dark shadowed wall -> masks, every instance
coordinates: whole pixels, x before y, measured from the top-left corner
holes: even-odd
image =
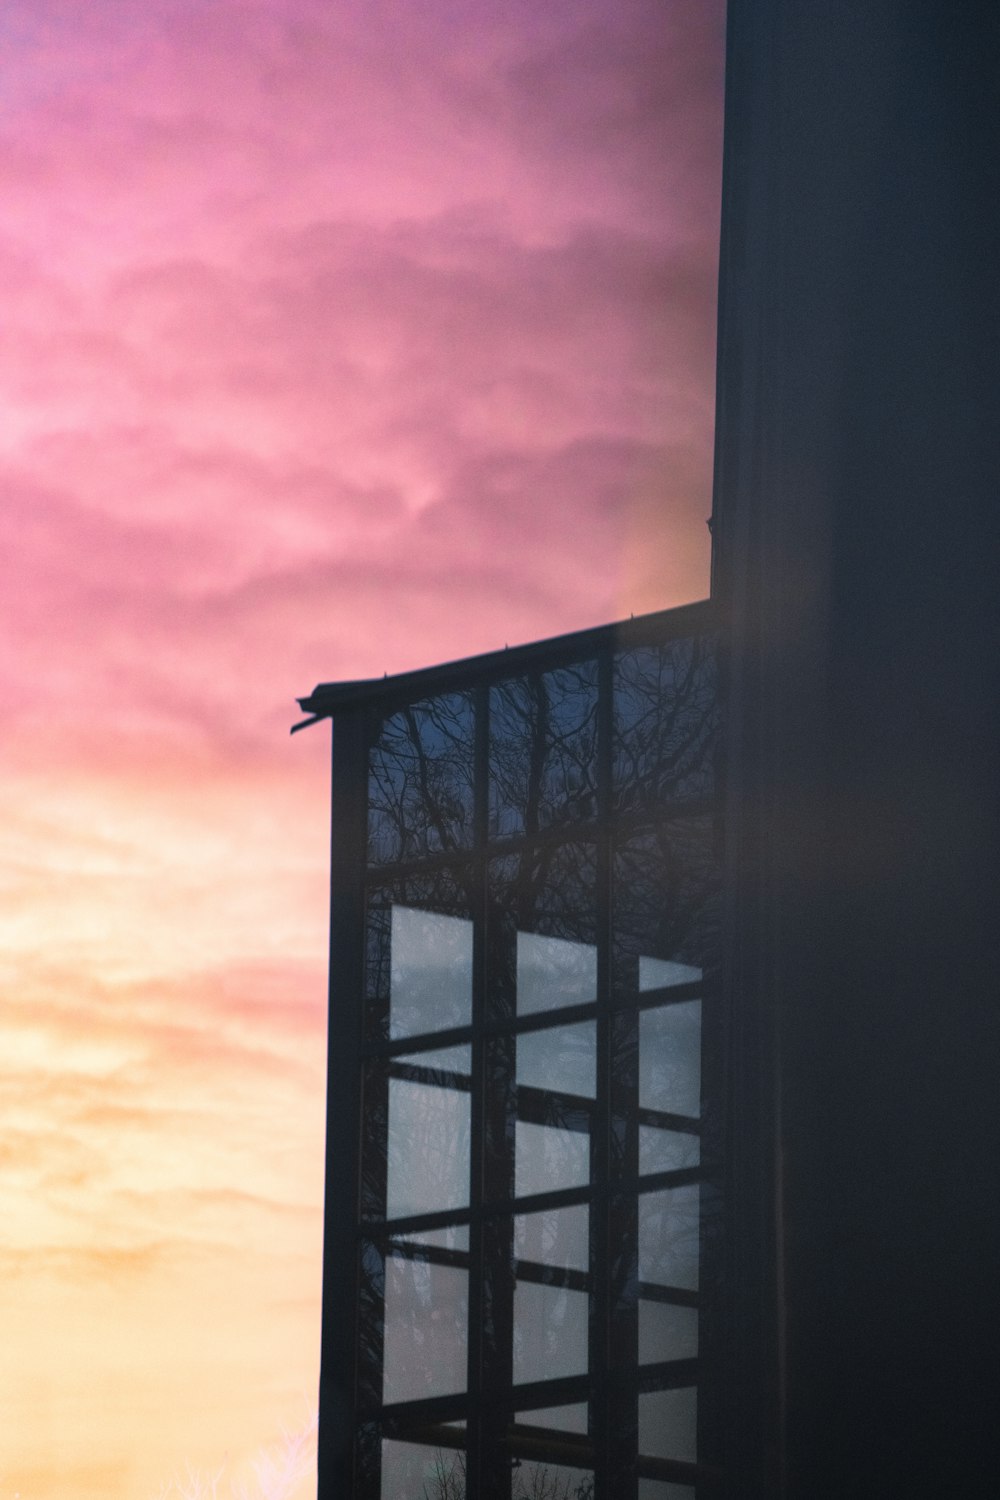
[[[728,876],[729,968],[736,1060],[732,1440],[742,1497],[993,1496],[997,1483],[997,1011],[998,527],[997,440],[997,5],[887,0],[730,0],[725,206],[722,252],[714,585],[730,625]]]

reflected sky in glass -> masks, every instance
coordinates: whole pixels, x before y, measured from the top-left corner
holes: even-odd
[[[698,1309],[641,1297],[638,1308],[639,1330],[639,1362],[644,1364],[698,1357]]]
[[[697,1290],[699,1275],[699,1220],[700,1186],[696,1183],[639,1194],[638,1200],[639,1216],[639,1280],[690,1290]]]
[[[594,1002],[597,992],[597,950],[595,945],[518,931],[517,936],[517,1014],[527,1014],[573,1005]]]
[[[391,914],[390,1003],[390,1035],[394,1038],[471,1024],[473,924],[467,919],[394,904]]]
[[[530,1214],[514,1216],[514,1253],[517,1258],[547,1265],[586,1271],[589,1265],[589,1211],[587,1205],[575,1205],[561,1208],[553,1208]]]
[[[468,1272],[391,1253],[386,1257],[383,1398],[386,1403],[457,1393],[467,1389]]]
[[[700,1164],[700,1138],[692,1134],[639,1125],[639,1173],[645,1175],[696,1167]]]
[[[596,1092],[596,1022],[590,1021],[525,1033],[517,1037],[517,1084],[577,1095],[593,1099]]]
[[[391,1078],[389,1082],[389,1130],[388,1134],[387,1215],[389,1219],[466,1207],[469,1201],[469,1152],[470,1096],[468,1092]]]
[[[639,1107],[698,1117],[701,1110],[701,1001],[693,1000],[642,1011],[639,1018],[640,1049],[639,1062]]]
[[[518,1198],[564,1188],[585,1186],[590,1180],[590,1139],[588,1133],[535,1124],[518,1120],[516,1124],[515,1143],[515,1193]]]
[[[452,1450],[384,1438],[382,1445],[382,1471],[380,1500],[452,1500],[465,1500],[466,1492],[463,1457]]]
[[[696,1494],[695,1487],[666,1481],[662,1481],[646,1478],[639,1478],[637,1500],[695,1500]]]
[[[570,1289],[517,1280],[514,1294],[513,1380],[519,1384],[585,1373],[588,1365],[588,1294]]]
[[[642,1456],[691,1461],[696,1459],[697,1391],[693,1386],[680,1388],[639,1394],[639,1451]]]

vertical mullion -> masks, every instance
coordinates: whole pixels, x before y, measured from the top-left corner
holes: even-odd
[[[475,691],[475,728],[473,774],[474,834],[473,948],[472,1043],[470,1121],[470,1260],[468,1306],[468,1360],[467,1481],[469,1494],[478,1494],[482,1488],[484,1457],[482,1399],[484,1365],[484,1221],[482,1212],[485,1184],[486,1089],[487,1077],[483,1023],[485,1016],[487,980],[487,959],[485,926],[487,865],[486,850],[488,827],[488,687],[480,682]]]
[[[361,1493],[355,1472],[356,1383],[359,1330],[358,1307],[359,1251],[357,1228],[360,1189],[361,1031],[364,989],[364,881],[367,835],[367,723],[363,710],[341,713],[334,722],[331,809],[332,838],[326,1143],[318,1481],[319,1500],[336,1500],[340,1495]]]
[[[510,1500],[511,1470],[506,1440],[511,1407],[513,1320],[512,1218],[510,1212],[497,1211],[497,1205],[513,1198],[513,1142],[516,1095],[513,1034],[507,1031],[484,1038],[482,1054],[483,1148],[483,1199],[490,1209],[482,1217],[481,1391],[479,1487],[469,1491],[480,1500]],[[488,806],[483,816],[484,970],[483,1020],[510,1020],[516,1008],[512,984],[516,970],[514,923],[499,914],[491,897],[489,861],[487,857]],[[488,783],[488,727],[484,737],[484,800]],[[483,688],[483,700],[488,710],[488,688]]]
[[[611,799],[611,757],[612,657],[607,646],[598,655],[597,736],[597,788],[598,810],[597,869],[597,1081],[592,1142],[591,1243],[592,1286],[590,1336],[590,1420],[594,1452],[595,1500],[618,1500],[609,1471],[609,1454],[612,1442],[609,1413],[614,1366],[610,1341],[611,1311],[610,1271],[613,1259],[611,1202],[612,1120],[610,1105],[613,1091],[611,1036],[611,884],[610,877],[612,816]]]

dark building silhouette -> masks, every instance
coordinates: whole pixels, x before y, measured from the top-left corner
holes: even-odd
[[[319,688],[303,707],[335,720],[329,1146],[320,1440],[321,1500],[411,1493],[512,1497],[531,1480],[604,1500],[842,1500],[846,1497],[991,1496],[997,1491],[998,1044],[998,771],[997,152],[997,6],[974,3],[729,0],[712,603],[386,682]],[[443,1455],[435,1478],[417,1472],[421,1445]],[[421,1098],[442,1127],[421,1133]]]
[[[998,1058],[998,521],[998,100],[1000,7],[977,2],[730,0],[720,300],[713,597],[725,623],[725,984],[732,1035],[731,1470],[739,1497],[982,1496],[997,1489]]]
[[[321,1427],[323,1493],[400,1500],[468,1495],[586,1497],[598,1494],[684,1500],[720,1473],[724,1176],[724,1029],[720,1006],[717,641],[710,606],[698,605],[394,678],[319,687],[302,706],[334,721],[334,811],[329,1138]]]

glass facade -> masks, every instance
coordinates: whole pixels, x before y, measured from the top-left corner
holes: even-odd
[[[360,1500],[529,1500],[625,1500],[717,1494],[720,1417],[716,1389],[723,1125],[718,1082],[723,1041],[717,998],[716,648],[708,606],[692,607],[383,682],[321,688],[303,705],[334,720],[334,882],[330,1026],[331,1078],[321,1426],[321,1497],[350,1494]]]

